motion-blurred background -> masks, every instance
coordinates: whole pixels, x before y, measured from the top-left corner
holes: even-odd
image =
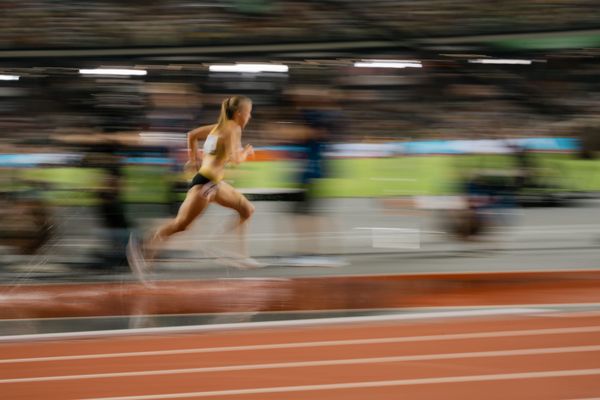
[[[0,398],[71,398],[136,399],[178,398],[311,399],[583,399],[600,398],[600,310],[600,197],[600,9],[598,0],[70,0],[0,0]],[[241,139],[255,148],[254,158],[227,169],[225,178],[257,206],[246,233],[252,269],[239,268],[238,240],[223,231],[234,212],[214,204],[186,231],[170,239],[141,283],[131,271],[126,258],[129,236],[143,237],[176,214],[191,177],[182,168],[187,160],[187,133],[196,127],[216,122],[223,99],[240,94],[253,99],[253,116]]]
[[[0,275],[7,279],[87,279],[100,274],[129,276],[123,249],[132,230],[145,231],[175,213],[185,191],[186,132],[199,125],[215,122],[223,98],[241,93],[254,99],[254,115],[242,138],[256,147],[256,158],[230,171],[228,179],[258,204],[250,234],[251,253],[271,265],[328,266],[349,265],[360,273],[377,260],[352,261],[353,255],[401,254],[383,267],[390,272],[412,267],[402,262],[403,253],[425,256],[454,251],[530,249],[541,267],[551,267],[543,248],[594,249],[600,233],[594,197],[600,188],[599,129],[600,10],[592,0],[474,2],[463,0],[388,1],[307,1],[223,0],[87,1],[0,1],[0,216]],[[158,272],[224,275],[201,250],[217,240],[223,210],[214,206],[194,228],[172,243],[159,263]],[[310,205],[301,193],[310,193]]]

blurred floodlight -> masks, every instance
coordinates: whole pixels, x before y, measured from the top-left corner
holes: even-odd
[[[472,59],[474,60],[469,60],[469,63],[493,64],[514,64],[525,65],[529,65],[533,62],[531,60],[515,59]]]
[[[277,64],[239,63],[234,64],[227,64],[209,65],[209,71],[216,72],[247,72],[251,73],[270,72],[288,72],[289,69],[287,65]]]
[[[14,81],[19,80],[20,77],[15,75],[6,75],[0,74],[0,80],[5,81]]]
[[[421,62],[414,60],[362,60],[362,61],[354,63],[354,67],[371,68],[421,68],[422,66]]]
[[[129,76],[143,76],[147,75],[147,70],[125,69],[96,68],[98,69],[80,69],[79,72],[81,74],[88,75],[108,75]]]
[[[404,63],[417,64],[421,64],[421,61],[417,60],[410,60],[390,59],[363,59],[360,61],[365,62],[369,62],[394,63]]]

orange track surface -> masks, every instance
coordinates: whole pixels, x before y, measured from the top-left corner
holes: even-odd
[[[259,400],[284,399],[484,399],[581,399],[600,398],[600,311],[563,312],[538,312],[533,314],[413,320],[237,330],[81,339],[0,343],[0,392],[5,399],[76,399],[99,398],[147,399],[192,398]],[[0,319],[20,318],[248,311],[336,310],[438,306],[471,306],[527,304],[600,303],[600,271],[576,271],[572,272],[449,274],[281,279],[159,282],[151,289],[135,283],[119,284],[37,285],[1,288]]]
[[[544,313],[536,315],[409,321],[388,323],[265,329],[165,336],[144,336],[82,340],[0,344],[0,390],[3,398],[12,399],[153,398],[269,399],[432,399],[572,399],[600,397],[600,314],[588,313],[573,314]],[[130,354],[141,351],[162,352],[164,354]],[[32,357],[55,357],[55,359],[27,360]],[[104,377],[80,376],[90,374],[112,374]],[[74,355],[82,356],[86,359],[63,359]],[[118,376],[127,372],[135,372],[134,376]],[[169,354],[178,349],[181,354]]]
[[[152,289],[137,283],[117,283],[95,284],[1,286],[0,319],[78,317],[116,315],[154,315],[199,313],[380,309],[389,308],[464,306],[505,305],[546,303],[550,304],[600,302],[600,271],[555,272],[523,272],[362,276],[277,279],[233,279],[197,281],[159,281]]]

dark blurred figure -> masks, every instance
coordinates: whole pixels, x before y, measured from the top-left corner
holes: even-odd
[[[139,132],[113,132],[109,131],[95,132],[91,131],[84,134],[73,134],[56,136],[56,140],[81,156],[78,167],[94,171],[93,176],[99,176],[97,180],[90,181],[84,189],[92,194],[95,201],[93,206],[95,214],[101,230],[99,241],[103,246],[92,253],[93,260],[82,267],[111,272],[127,268],[126,247],[130,232],[135,222],[135,214],[129,215],[125,200],[125,193],[128,182],[127,173],[128,161],[126,157],[147,154],[157,154],[159,158],[165,152],[159,147],[155,146],[143,145],[139,138]]]
[[[551,180],[540,172],[542,169],[532,150],[524,144],[513,143],[508,145],[514,166],[513,181],[506,184],[510,184],[512,192],[515,202],[522,206],[562,206],[568,204],[568,198],[562,195],[560,186],[556,180]],[[551,172],[560,174],[560,170]]]
[[[116,79],[96,80],[93,90],[94,106],[97,124],[94,128],[99,133],[90,135],[85,141],[84,154],[84,167],[101,169],[102,181],[96,189],[98,217],[105,231],[107,244],[100,252],[95,254],[96,262],[89,267],[110,271],[116,269],[127,268],[126,247],[131,227],[127,217],[123,194],[125,184],[124,167],[125,152],[130,148],[135,148],[139,143],[139,132],[146,122],[144,114],[145,102],[141,84],[134,80]]]
[[[579,151],[577,155],[579,159],[586,160],[593,160],[597,159],[600,152],[600,118],[594,114],[594,110],[590,108],[589,117],[575,127],[579,141]]]
[[[23,180],[19,177],[19,173],[16,169],[5,168],[0,173],[1,178],[0,199],[0,219],[2,223],[2,229],[0,233],[0,245],[6,246],[22,255],[32,255],[39,251],[46,242],[51,238],[53,230],[52,208],[43,198],[43,185],[39,182]]]
[[[515,144],[509,146],[510,149],[515,161],[517,172],[515,179],[515,190],[518,191],[525,188],[535,186],[535,182],[533,180],[534,161],[530,150],[526,146]]]
[[[342,266],[346,263],[339,259],[320,255],[319,237],[325,226],[332,227],[327,216],[323,215],[318,193],[318,186],[321,180],[330,175],[329,166],[327,162],[326,153],[329,144],[335,135],[339,135],[341,117],[339,108],[336,103],[335,94],[327,88],[316,87],[294,88],[288,94],[295,117],[299,121],[299,125],[292,135],[296,144],[301,150],[298,154],[298,168],[295,175],[297,186],[300,190],[296,196],[293,208],[294,216],[294,225],[297,237],[297,256],[284,260],[285,264],[301,266],[316,266],[333,267]]]
[[[123,199],[124,178],[122,156],[118,155],[123,146],[116,139],[99,135],[97,141],[88,146],[85,150],[85,156],[83,162],[83,167],[100,169],[102,174],[101,181],[95,192],[98,202],[96,206],[99,219],[106,235],[105,239],[107,243],[103,249],[95,254],[95,263],[90,266],[106,270],[119,269],[126,266],[126,259],[125,250],[131,226],[128,220]]]
[[[515,161],[512,167],[507,166],[503,168],[485,168],[486,158],[490,155],[473,155],[472,157],[479,160],[476,166],[471,166],[459,172],[458,187],[459,194],[462,198],[462,207],[447,211],[445,221],[447,225],[445,229],[460,240],[469,242],[482,240],[495,228],[507,225],[511,222],[513,211],[517,204],[517,195],[520,188],[529,183],[530,164],[529,155],[520,148],[515,148],[511,155]]]

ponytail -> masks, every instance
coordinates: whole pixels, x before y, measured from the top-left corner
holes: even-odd
[[[221,108],[219,118],[216,126],[214,130],[218,130],[220,128],[224,125],[227,120],[232,120],[235,113],[243,102],[251,102],[250,98],[243,96],[233,96],[226,99],[222,101]]]

